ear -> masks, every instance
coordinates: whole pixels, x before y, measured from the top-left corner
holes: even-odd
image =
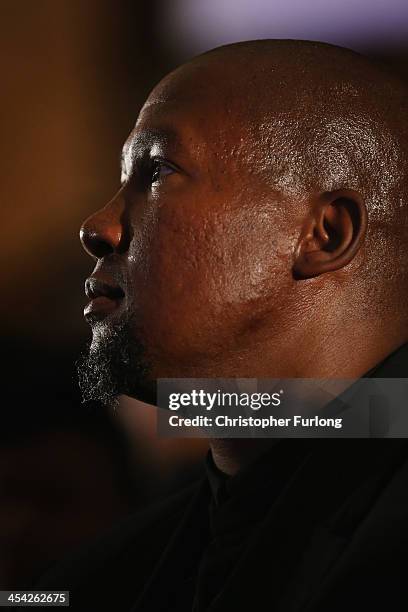
[[[339,190],[323,194],[314,205],[310,214],[304,224],[296,252],[293,268],[293,276],[298,279],[304,279],[313,277],[340,269],[350,263],[360,248],[366,235],[368,219],[366,207],[360,195],[352,190]]]

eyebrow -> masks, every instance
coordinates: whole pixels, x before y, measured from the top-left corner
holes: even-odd
[[[172,129],[161,130],[155,129],[156,130],[151,129],[149,130],[141,130],[140,132],[136,132],[131,138],[129,144],[126,142],[121,152],[120,159],[120,165],[122,169],[125,167],[125,160],[130,148],[132,151],[131,158],[132,162],[136,157],[144,155],[148,151],[152,149],[155,145],[171,147],[175,147],[177,143],[180,143],[180,137],[178,133]]]

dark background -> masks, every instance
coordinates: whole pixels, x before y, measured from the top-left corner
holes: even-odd
[[[322,40],[346,45],[380,59],[404,78],[408,78],[408,5],[401,0],[359,0],[330,3],[319,0],[304,2],[274,0],[160,1],[68,0],[10,1],[0,0],[1,150],[0,172],[2,257],[0,313],[3,359],[0,447],[0,588],[22,588],[49,564],[96,535],[125,514],[189,480],[198,471],[206,445],[197,440],[159,440],[155,434],[155,409],[124,398],[115,414],[96,406],[85,408],[81,405],[74,377],[73,363],[90,334],[81,314],[84,305],[83,282],[93,266],[82,250],[77,235],[82,220],[109,200],[119,186],[119,152],[151,87],[167,72],[196,53],[225,42],[262,37],[290,37]]]

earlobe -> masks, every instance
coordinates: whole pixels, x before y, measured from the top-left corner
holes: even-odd
[[[300,238],[297,246],[293,268],[293,274],[296,279],[302,279],[311,278],[327,272],[331,272],[342,268],[351,262],[360,248],[364,240],[367,228],[367,212],[366,207],[360,195],[352,190],[340,190],[323,194],[317,203],[315,202],[311,212],[304,224]]]

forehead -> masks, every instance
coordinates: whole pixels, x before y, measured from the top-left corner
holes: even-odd
[[[134,128],[124,148],[140,144],[145,145],[151,142],[160,141],[167,146],[182,146],[187,145],[201,153],[220,150],[220,146],[229,149],[237,144],[246,128],[246,122],[242,120],[241,114],[236,107],[236,97],[231,90],[232,84],[221,83],[218,72],[205,66],[193,64],[181,67],[163,79],[152,91],[141,110]]]
[[[122,154],[122,167],[125,173],[129,172],[134,163],[139,159],[147,157],[154,158],[162,158],[177,164],[187,170],[190,162],[202,162],[208,165],[212,152],[216,147],[211,135],[190,105],[182,105],[164,102],[143,107],[134,128],[124,144]]]

